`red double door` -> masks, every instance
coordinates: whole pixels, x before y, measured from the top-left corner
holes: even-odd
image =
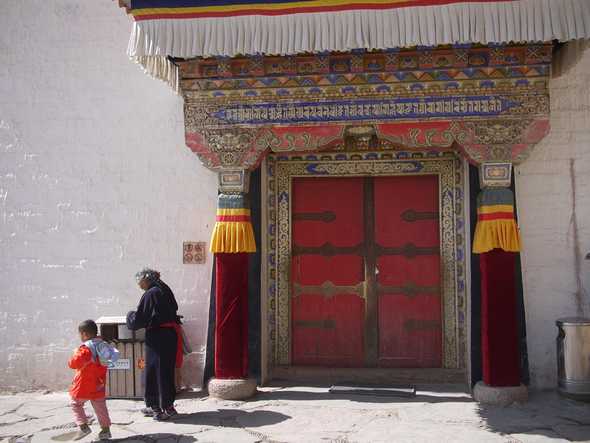
[[[442,342],[439,239],[439,196],[437,175],[397,177],[319,178],[296,178],[293,183],[292,227],[291,311],[292,364],[339,367],[441,368]]]

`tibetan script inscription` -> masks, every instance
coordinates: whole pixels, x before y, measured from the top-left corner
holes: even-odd
[[[261,125],[275,123],[301,123],[370,120],[398,120],[420,118],[438,118],[484,116],[497,116],[521,104],[516,101],[490,96],[467,96],[461,97],[414,98],[402,98],[382,100],[338,101],[314,102],[304,102],[284,104],[277,103],[263,104],[249,104],[231,105],[214,113],[212,117],[221,123],[230,124],[238,124]]]

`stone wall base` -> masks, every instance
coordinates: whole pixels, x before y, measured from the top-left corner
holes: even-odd
[[[220,379],[212,378],[208,384],[208,392],[211,397],[227,400],[245,400],[255,395],[257,391],[257,383],[255,379]]]
[[[525,403],[528,399],[528,388],[521,384],[520,386],[494,387],[486,385],[483,381],[479,381],[475,386],[473,392],[473,398],[478,402],[484,404],[500,406],[507,406],[513,403]]]

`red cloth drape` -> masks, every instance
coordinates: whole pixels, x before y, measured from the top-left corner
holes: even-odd
[[[489,386],[518,386],[520,382],[520,363],[517,312],[515,277],[516,255],[512,252],[506,252],[500,249],[495,249],[479,255],[480,260],[482,299],[481,313],[482,317],[482,347],[483,381]]]
[[[216,314],[215,337],[215,377],[220,379],[247,378],[248,372],[248,253],[216,253]]]

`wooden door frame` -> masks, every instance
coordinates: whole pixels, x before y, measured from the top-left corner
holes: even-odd
[[[292,181],[294,177],[325,177],[329,176],[348,177],[373,176],[438,175],[439,181],[441,284],[443,331],[443,367],[439,370],[441,378],[448,378],[442,372],[450,370],[464,374],[468,366],[467,357],[467,310],[465,247],[466,232],[464,212],[464,169],[462,160],[454,151],[440,152],[339,152],[315,154],[271,154],[264,163],[263,189],[262,284],[262,351],[264,379],[269,379],[291,365],[290,267],[292,236],[291,203]],[[428,370],[436,379],[437,369]]]

